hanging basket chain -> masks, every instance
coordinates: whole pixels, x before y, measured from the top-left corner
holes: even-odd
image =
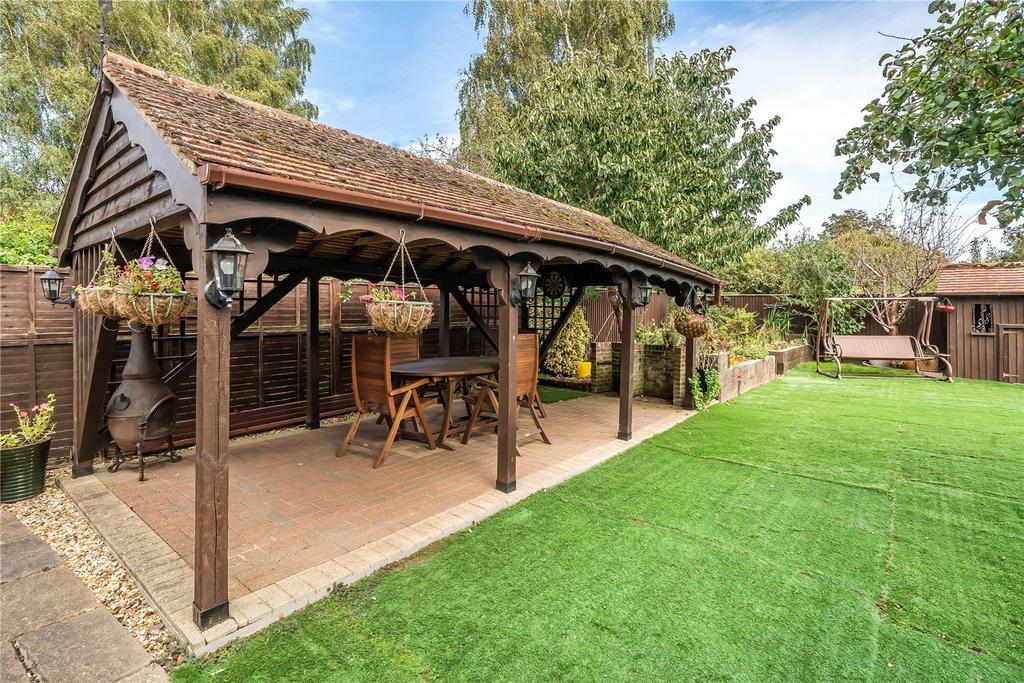
[[[407,260],[420,293],[421,301],[411,301],[404,297],[399,300],[372,300],[367,303],[367,311],[371,324],[375,328],[402,335],[419,333],[429,325],[433,317],[433,304],[429,301],[406,244],[406,232],[404,228],[400,230],[398,247],[383,279],[379,284],[389,281],[396,262],[398,263],[402,296],[406,297],[406,286],[405,264]]]
[[[400,231],[398,246],[382,282],[388,281],[391,275],[396,261],[399,262],[401,285],[403,292],[406,286],[405,269],[405,263],[407,259],[417,285],[420,291],[422,299],[426,301],[426,293],[419,278],[413,261],[406,245],[406,231],[403,227]]]

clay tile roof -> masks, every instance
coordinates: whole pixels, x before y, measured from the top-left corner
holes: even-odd
[[[204,163],[219,164],[233,168],[426,205],[430,207],[504,221],[525,227],[592,239],[644,253],[715,280],[714,276],[620,227],[606,217],[545,198],[414,154],[276,109],[167,73],[108,51],[102,68],[106,76],[121,90],[194,174]]]
[[[940,271],[936,291],[937,295],[984,295],[999,296],[1024,295],[1024,261],[1014,263],[968,264],[951,264]]]

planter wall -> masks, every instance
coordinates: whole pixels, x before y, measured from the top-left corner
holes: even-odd
[[[806,345],[801,345],[784,349],[771,351],[769,356],[775,359],[776,367],[776,374],[781,376],[801,363],[813,360],[810,346]]]
[[[682,406],[685,377],[685,349],[681,347],[671,347],[648,345],[637,345],[635,357],[633,391],[635,396],[641,395],[666,399],[678,406]],[[613,392],[618,390],[620,346],[620,342],[593,342],[591,346],[590,359],[592,364],[591,389],[593,393]]]
[[[718,353],[718,367],[721,390],[719,397],[719,401],[725,401],[776,378],[776,359],[770,355],[763,359],[751,360],[729,367],[729,360],[728,353]]]

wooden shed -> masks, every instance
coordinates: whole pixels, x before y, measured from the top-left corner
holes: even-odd
[[[1020,383],[1024,382],[1024,262],[982,264],[953,264],[940,271],[936,294],[952,303],[956,310],[946,314],[946,328],[948,351],[955,376],[959,377]]]

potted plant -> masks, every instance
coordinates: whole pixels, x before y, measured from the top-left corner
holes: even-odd
[[[116,309],[114,291],[122,270],[116,265],[114,251],[108,248],[102,252],[101,262],[89,285],[76,287],[76,297],[77,305],[89,312],[111,318],[116,318],[120,317]]]
[[[376,329],[400,335],[418,334],[429,325],[433,317],[433,304],[424,298],[416,299],[416,292],[397,286],[390,286],[386,283],[369,288],[369,291],[360,298],[365,302],[370,325]]]
[[[42,492],[44,486],[46,465],[55,426],[52,420],[55,406],[55,395],[51,393],[44,402],[27,410],[23,410],[11,403],[18,420],[18,430],[0,434],[0,503],[10,503],[30,498]]]
[[[130,261],[124,265],[115,287],[115,306],[120,317],[145,325],[155,326],[176,321],[188,313],[192,303],[192,295],[186,290],[180,274],[166,259],[148,255]]]

